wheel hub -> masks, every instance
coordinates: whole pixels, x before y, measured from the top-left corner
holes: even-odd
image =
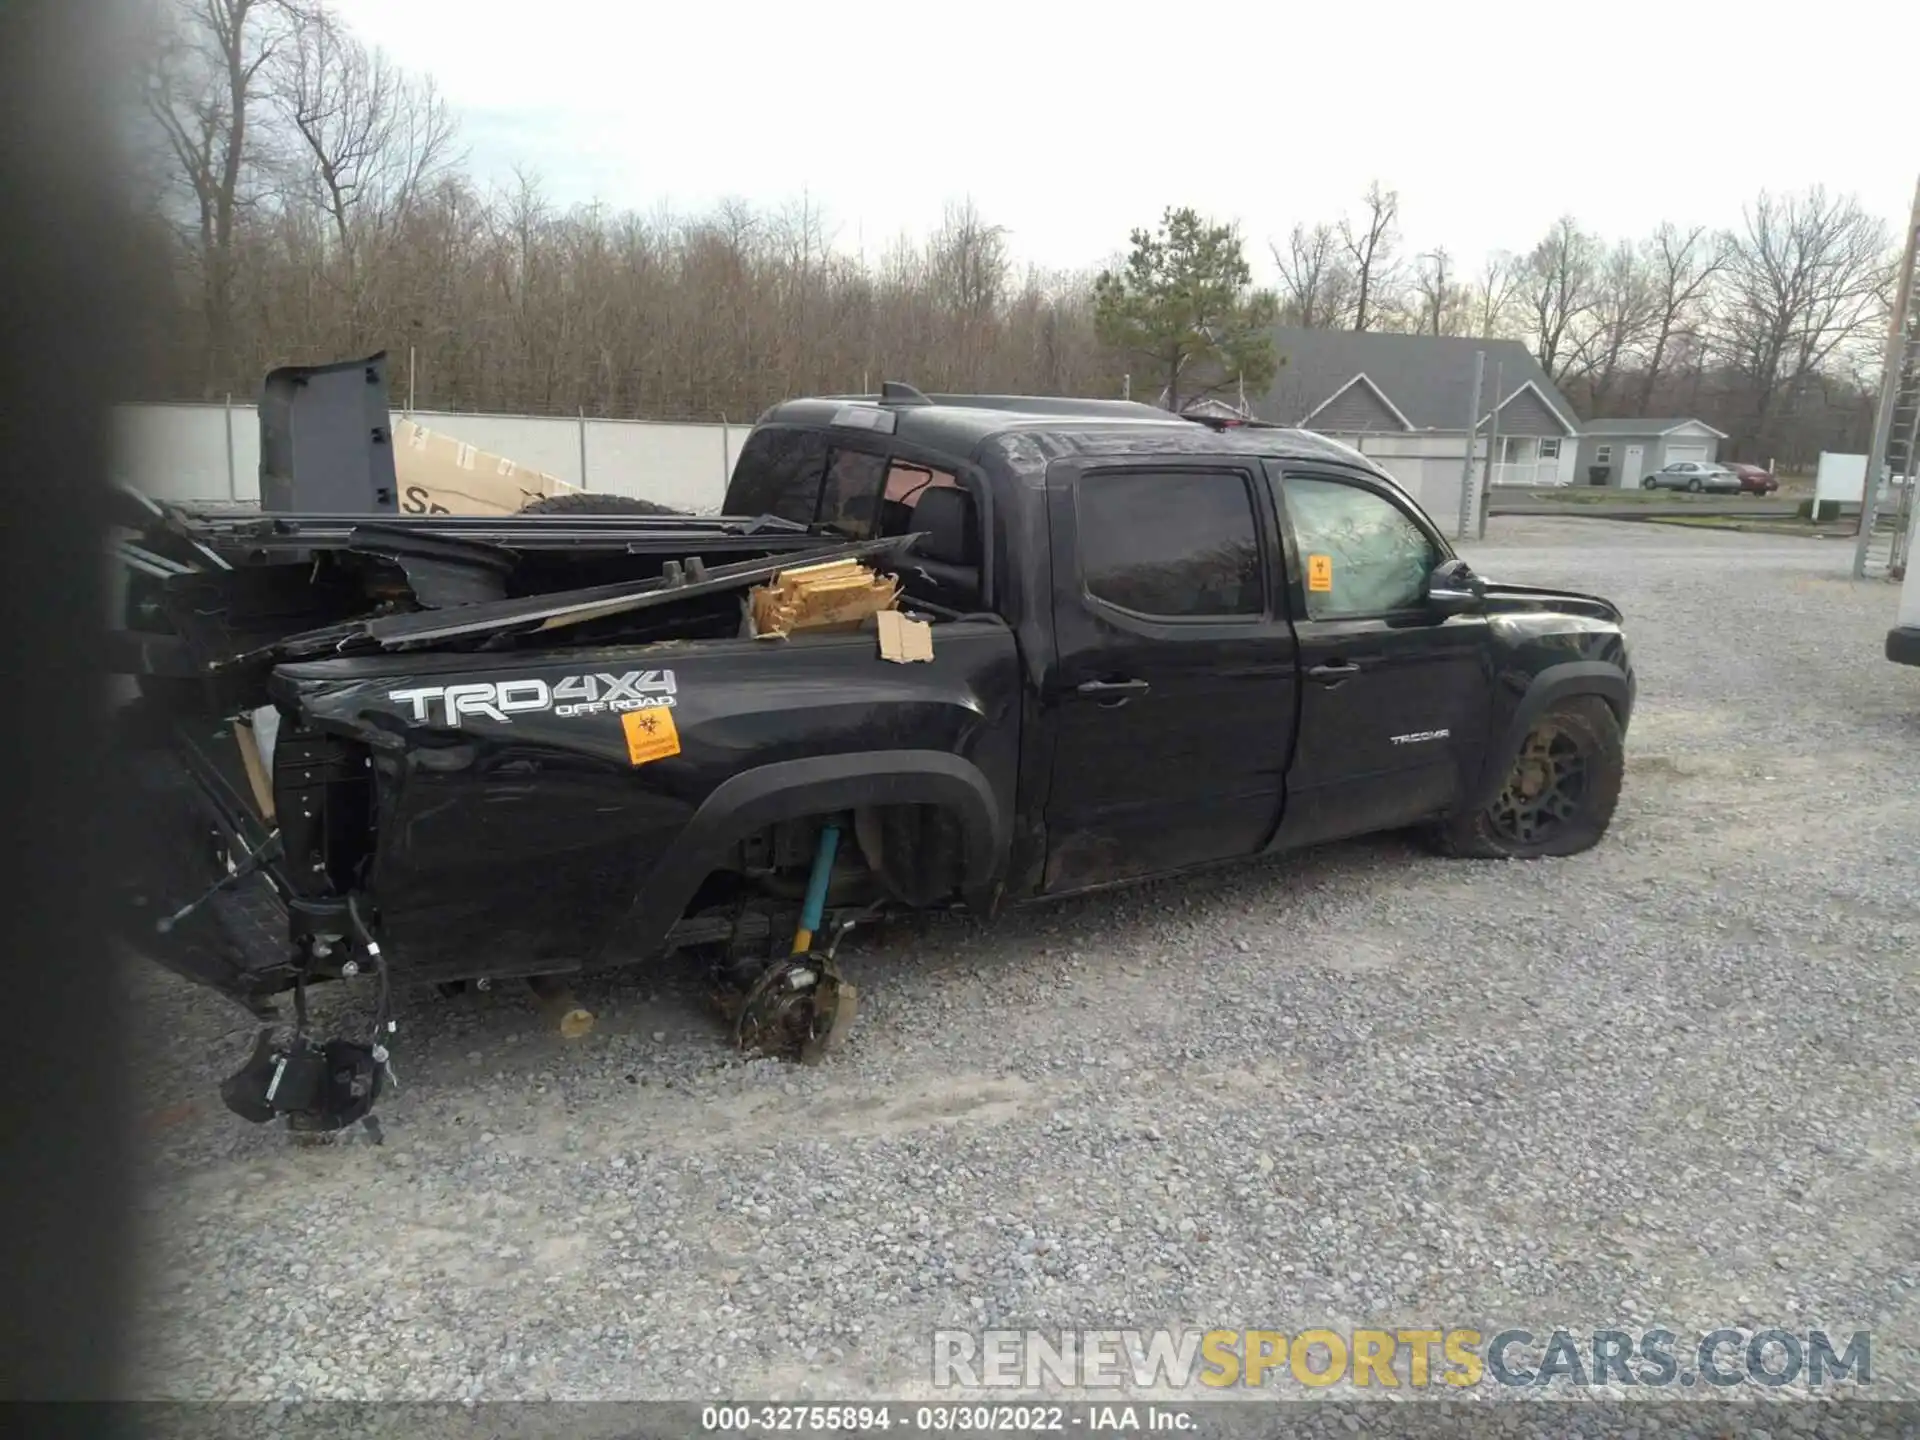
[[[1575,736],[1548,722],[1529,733],[1505,786],[1487,813],[1493,829],[1508,841],[1529,846],[1549,839],[1575,817],[1586,793],[1588,758]]]
[[[741,1051],[772,1056],[790,1056],[808,1062],[820,1059],[852,1023],[857,1001],[856,988],[841,979],[829,956],[798,955],[770,964],[744,995],[734,1020],[734,1038]]]

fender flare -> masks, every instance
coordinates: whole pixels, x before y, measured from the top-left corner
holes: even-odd
[[[1591,695],[1604,699],[1625,732],[1631,715],[1636,687],[1632,676],[1609,661],[1569,661],[1549,666],[1537,673],[1520,696],[1498,738],[1484,756],[1477,782],[1464,809],[1470,814],[1493,802],[1526,736],[1541,714],[1557,702],[1574,696]]]
[[[958,817],[964,838],[964,890],[982,892],[998,873],[1008,849],[1008,821],[988,779],[973,763],[945,751],[897,750],[802,758],[759,766],[732,776],[713,790],[641,886],[621,933],[650,948],[661,942],[704,880],[744,836],[778,821],[860,807],[896,804],[934,804],[950,809]]]

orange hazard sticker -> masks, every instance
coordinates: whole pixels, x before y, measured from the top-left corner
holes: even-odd
[[[1332,561],[1330,556],[1323,554],[1313,554],[1308,556],[1308,590],[1315,592],[1329,592],[1332,588]]]
[[[626,712],[621,717],[630,763],[637,766],[679,754],[681,749],[672,707],[659,706]]]

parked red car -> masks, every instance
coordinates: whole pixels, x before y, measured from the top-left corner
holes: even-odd
[[[1721,462],[1723,468],[1731,471],[1739,480],[1741,494],[1770,495],[1780,488],[1776,477],[1764,468],[1755,465],[1731,462]]]

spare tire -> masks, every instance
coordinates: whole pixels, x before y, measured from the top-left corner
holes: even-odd
[[[654,502],[610,493],[581,491],[540,498],[523,506],[519,514],[611,514],[672,516],[684,513]]]

